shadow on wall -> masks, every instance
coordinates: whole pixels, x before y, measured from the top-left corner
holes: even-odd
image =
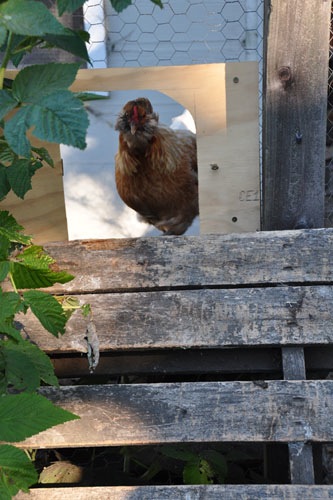
[[[71,147],[61,146],[61,152],[64,164],[64,187],[69,239],[138,237],[146,235],[152,236],[161,235],[160,231],[146,224],[139,221],[135,212],[124,204],[117,193],[114,177],[114,159],[118,146],[118,133],[113,129],[116,119],[124,104],[129,100],[143,96],[148,98],[159,115],[160,122],[173,128],[187,128],[195,132],[194,121],[190,113],[179,104],[167,96],[158,92],[138,90],[140,91],[117,91],[110,93],[109,99],[101,101],[92,101],[88,103],[88,108],[90,123],[87,138],[87,147],[83,152]],[[185,234],[190,235],[199,235],[199,221],[198,217]]]

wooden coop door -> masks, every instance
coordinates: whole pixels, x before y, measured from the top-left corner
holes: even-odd
[[[208,64],[184,66],[94,69],[80,70],[72,87],[72,91],[155,90],[164,93],[178,102],[191,112],[196,124],[198,153],[199,177],[200,233],[224,233],[257,231],[260,227],[258,106],[258,62],[236,62],[231,63]],[[0,207],[11,211],[25,228],[27,233],[32,234],[36,242],[46,242],[67,239],[67,228],[63,189],[61,164],[58,145],[51,148],[56,158],[56,169],[52,173],[49,168],[44,168],[36,174],[33,180],[33,188],[23,202],[10,195]]]

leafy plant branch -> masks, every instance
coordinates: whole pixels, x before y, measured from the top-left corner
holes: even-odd
[[[33,245],[30,237],[25,235],[22,228],[10,213],[0,209],[0,430],[0,440],[6,444],[0,444],[0,499],[8,500],[20,490],[27,491],[30,486],[37,482],[37,474],[31,461],[24,451],[11,444],[56,425],[78,417],[54,405],[37,392],[42,384],[59,385],[49,357],[24,336],[24,328],[20,321],[29,310],[51,334],[56,336],[64,334],[67,320],[73,311],[79,309],[86,315],[90,314],[89,305],[82,306],[73,298],[55,297],[41,290],[56,283],[65,283],[73,278],[69,273],[53,269],[54,260],[39,246]],[[30,134],[44,141],[66,144],[83,149],[86,145],[85,139],[89,120],[83,104],[84,100],[95,98],[92,94],[70,92],[69,88],[75,79],[80,63],[56,63],[33,65],[21,69],[13,80],[6,77],[6,70],[11,63],[15,68],[21,63],[25,55],[37,47],[46,50],[57,48],[68,52],[84,63],[90,63],[86,45],[89,40],[88,32],[66,28],[39,0],[0,0],[0,93],[0,202],[12,190],[19,198],[24,198],[28,190],[32,188],[32,178],[36,171],[45,165],[53,167],[53,160],[45,148],[35,148],[30,141]],[[86,0],[57,0],[58,14],[73,12],[84,4]],[[131,0],[109,0],[118,13],[131,4]],[[3,281],[11,282],[12,290],[4,291],[1,285]],[[147,0],[161,7],[161,0]]]

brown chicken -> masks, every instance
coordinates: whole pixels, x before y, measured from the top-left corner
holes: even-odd
[[[171,129],[158,124],[158,115],[154,112],[150,102],[146,97],[127,102],[117,120],[115,129],[119,131],[119,148],[115,158],[115,172],[116,184],[119,195],[126,204],[137,212],[142,220],[153,225],[167,235],[180,235],[185,232],[199,213],[198,202],[198,187],[196,145],[195,135],[188,131]]]

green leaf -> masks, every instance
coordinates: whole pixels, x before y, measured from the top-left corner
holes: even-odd
[[[40,246],[32,245],[16,256],[16,261],[11,261],[11,270],[14,281],[17,288],[36,288],[52,286],[55,283],[65,283],[72,280],[73,276],[64,271],[53,270],[51,267],[55,262],[53,258],[44,252],[43,248]]]
[[[50,359],[38,346],[34,344],[27,340],[25,340],[19,344],[21,350],[23,351],[33,364],[35,368],[38,372],[40,380],[49,385],[58,387],[59,383],[57,378],[54,372],[54,368]],[[15,345],[18,347],[18,344]]]
[[[20,343],[14,343],[11,341],[2,342],[2,347],[4,362],[4,368],[5,378],[8,386],[12,386],[15,390],[19,391],[24,390],[30,392],[35,391],[40,385],[40,380],[38,372],[29,357],[24,353]]]
[[[0,496],[2,500],[10,499],[20,490],[27,492],[30,486],[37,482],[38,478],[38,475],[32,463],[24,451],[17,448],[11,445],[4,444],[0,446]]]
[[[6,169],[7,178],[12,190],[19,198],[23,199],[25,195],[32,187],[31,180],[36,170],[42,167],[42,163],[37,161],[33,161],[26,159],[17,159],[8,167]]]
[[[13,118],[7,121],[5,125],[5,136],[11,148],[19,155],[29,158],[30,156],[31,145],[26,136],[26,130],[34,126],[33,134],[40,139],[52,142],[65,144],[84,149],[86,146],[85,137],[89,122],[87,114],[81,101],[75,97],[73,93],[67,90],[62,90],[43,97],[38,104],[32,104],[20,109]]]
[[[5,123],[4,133],[8,143],[12,149],[16,154],[24,157],[29,158],[31,154],[31,145],[29,141],[26,136],[26,131],[30,128],[30,124],[28,120],[29,107],[27,106],[18,110],[12,118]]]
[[[42,37],[44,35],[48,33],[59,34],[59,35],[64,34],[65,29],[61,23],[55,18],[43,3],[32,0],[9,0],[6,2],[0,4],[0,25],[7,30],[16,34]]]
[[[30,307],[32,312],[44,327],[46,329],[55,336],[65,333],[66,317],[61,306],[53,296],[38,290],[33,290],[22,293],[26,304]]]
[[[0,330],[1,334],[5,335],[10,338],[18,342],[20,342],[22,339],[20,332],[20,331],[13,327],[13,323],[12,320],[1,321],[0,319]]]
[[[47,355],[35,345],[25,339],[20,342],[6,341],[2,342],[3,362],[4,365],[3,369],[7,385],[11,385],[18,390],[35,391],[40,385],[41,380],[48,384],[58,386],[58,380],[54,374],[54,370],[51,362]]]
[[[84,102],[86,101],[99,100],[105,100],[109,99],[109,96],[95,93],[87,92],[75,92],[75,96],[79,99]]]
[[[8,261],[0,261],[0,282],[4,280],[7,276],[9,271],[10,265]],[[2,245],[4,240],[6,240],[9,244],[9,241],[3,237],[1,235],[0,237],[0,250],[1,252],[4,251],[4,247]]]
[[[19,72],[14,81],[12,90],[14,98],[19,102],[27,102],[38,103],[43,97],[53,93],[54,91],[67,89],[74,81],[80,64],[50,63],[48,64],[39,64],[26,67]]]
[[[12,35],[12,43],[11,60],[16,68],[17,67],[26,53],[31,53],[34,47],[38,46],[41,42],[41,38],[39,37],[19,35]]]
[[[0,398],[0,419],[1,423],[0,430],[0,440],[7,442],[18,442],[24,439],[61,423],[79,418],[75,415],[61,408],[55,406],[47,399],[41,395],[30,393],[23,393],[14,395],[5,395]]]
[[[119,13],[132,4],[132,0],[111,0],[111,3],[116,12]]]
[[[3,46],[7,38],[7,33],[8,33],[5,27],[0,25],[0,48],[4,48],[1,46]]]
[[[0,92],[0,119],[4,118],[8,113],[10,111],[16,107],[18,103],[17,102],[13,97],[11,92],[7,90],[1,89]]]
[[[26,245],[30,243],[32,237],[22,234],[23,227],[19,225],[13,216],[7,211],[0,210],[0,235],[2,235],[9,239],[11,242],[20,243]]]
[[[7,178],[6,167],[0,164],[0,201],[7,195],[11,188]]]
[[[36,105],[32,106],[30,110],[30,125],[35,125],[34,135],[43,140],[70,145],[83,149],[86,147],[85,137],[89,122],[87,114],[83,106],[82,102],[78,99],[69,91],[64,90],[51,94],[40,101],[38,106]]]
[[[0,234],[0,262],[7,259],[9,254],[10,246],[11,248],[11,243],[9,239],[5,236]],[[1,278],[1,270],[0,272],[0,281],[1,281],[5,278]]]
[[[17,157],[18,156],[14,153],[5,140],[3,136],[1,137],[0,138],[0,162],[2,162],[8,164],[14,161]]]
[[[57,0],[58,12],[59,16],[61,16],[66,12],[73,12],[83,5],[84,4],[86,0]]]
[[[204,450],[201,454],[204,459],[208,461],[218,479],[220,485],[224,483],[228,473],[228,467],[226,457],[221,453],[217,451],[212,449],[207,449],[209,450]]]
[[[161,0],[151,0],[153,3],[157,5],[161,8],[163,8],[163,5]]]
[[[5,320],[12,319],[16,313],[21,312],[23,309],[21,298],[19,294],[15,292],[3,292],[0,287],[0,322]]]
[[[186,463],[183,470],[183,476],[184,484],[213,484],[213,479],[214,474],[209,464],[206,460],[198,458],[197,460]]]
[[[49,153],[45,148],[41,147],[42,148],[32,147],[31,149],[36,155],[39,158],[48,164],[49,166],[54,167],[54,163],[52,158]]]
[[[61,35],[56,35],[48,34],[43,36],[43,38],[47,43],[49,47],[56,47],[66,51],[90,63],[90,59],[87,50],[86,44],[89,40],[89,35],[86,31],[80,30],[74,31],[68,28],[65,29],[65,34]]]

